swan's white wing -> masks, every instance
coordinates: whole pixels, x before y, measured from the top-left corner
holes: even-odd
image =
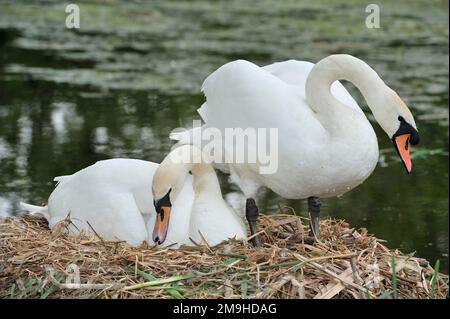
[[[53,179],[53,181],[57,182],[56,185],[57,186],[61,183],[70,179],[73,175],[65,175],[61,176],[58,176]]]
[[[290,139],[280,140],[280,150],[284,143],[287,148],[300,143],[306,146],[310,142],[305,137],[312,134],[315,136],[316,142],[326,138],[328,134],[305,101],[304,97],[295,86],[289,84],[262,68],[248,61],[238,60],[224,65],[210,75],[203,83],[202,90],[206,97],[206,103],[199,109],[199,113],[205,122],[206,126],[218,128],[223,132],[225,128],[277,128],[279,137],[288,136]]]
[[[282,81],[254,64],[247,61],[237,60],[224,65],[207,77],[202,86],[202,90],[206,97],[206,103],[200,108],[199,112],[207,125],[222,128],[225,126],[230,125],[229,127],[248,127],[251,122],[258,124],[264,122],[268,107],[275,107],[281,103],[284,99],[286,88]],[[258,112],[260,116],[255,119],[255,112]]]
[[[238,183],[239,187],[245,192],[247,197],[253,193],[246,191],[246,185],[265,185],[283,196],[290,198],[298,197],[297,193],[284,192],[292,189],[296,191],[295,182],[301,179],[299,174],[292,176],[297,172],[304,172],[321,166],[317,163],[319,149],[329,141],[329,133],[323,126],[311,108],[307,104],[304,96],[304,92],[301,88],[286,81],[295,81],[295,75],[288,72],[281,72],[285,69],[273,66],[269,68],[273,72],[278,71],[279,78],[267,70],[247,61],[238,60],[224,65],[210,75],[203,84],[202,89],[206,97],[206,103],[199,109],[199,113],[204,121],[207,128],[218,128],[221,132],[225,132],[227,128],[263,128],[270,129],[274,128],[278,130],[278,143],[269,143],[270,165],[246,162],[242,164],[233,163],[230,167],[234,169],[240,180],[247,183]],[[248,151],[244,143],[244,148],[224,142],[226,155],[241,150]],[[271,166],[276,172],[276,178],[261,174],[261,168]],[[304,70],[309,65],[300,63],[297,68]],[[321,154],[321,161],[326,163],[327,154]],[[285,187],[288,180],[292,183],[292,187]]]
[[[224,65],[207,77],[203,84],[202,89],[206,97],[206,102],[198,111],[207,125],[220,128],[229,127],[276,127],[286,125],[293,122],[297,116],[312,116],[312,111],[305,103],[301,95],[297,93],[293,86],[288,84],[255,64],[242,60],[237,60]],[[312,122],[321,125],[315,119],[311,118]]]
[[[224,147],[227,158],[243,158],[256,157],[257,163],[246,161],[237,165],[233,160],[233,167],[240,180],[248,182],[238,184],[248,198],[254,193],[246,191],[246,185],[257,185],[262,183],[260,174],[263,167],[276,171],[284,167],[290,167],[286,163],[294,163],[299,166],[298,155],[302,154],[303,161],[308,161],[308,151],[326,142],[329,134],[316,117],[297,87],[289,84],[262,68],[247,61],[238,60],[224,65],[212,74],[205,80],[202,89],[206,97],[206,103],[198,110],[207,128],[218,128],[222,133],[237,128],[244,129],[251,128],[258,129],[258,132],[266,132],[266,153],[271,157],[265,160],[259,156],[254,155],[259,153],[261,144],[257,147],[250,147],[246,140],[237,138],[233,140],[224,135]],[[274,134],[278,133],[277,142],[273,143]],[[314,140],[308,137],[314,135]]]
[[[48,221],[49,217],[48,210],[48,206],[38,206],[29,204],[22,202],[19,203],[21,209],[29,213],[29,214],[37,216],[41,216],[47,219]]]
[[[135,246],[148,237],[143,217],[154,212],[153,200],[151,194],[151,186],[154,172],[159,164],[145,161],[128,159],[112,159],[110,160],[100,161],[95,164],[83,169],[68,177],[59,178],[59,183],[48,199],[49,224],[51,228],[59,221],[66,218],[69,213],[72,220],[78,229],[91,230],[86,221],[90,223],[100,235],[106,239],[114,239],[119,238],[127,241]]]
[[[306,80],[314,65],[312,62],[291,60],[272,64],[262,68],[248,61],[238,60],[226,64],[211,74],[204,82],[202,88],[208,101],[197,110],[201,117],[208,125],[212,124],[214,118],[226,120],[234,108],[240,116],[263,117],[262,112],[268,115],[265,119],[270,119],[274,114],[278,119],[282,111],[294,118],[298,115],[308,116],[311,110],[305,102],[305,86]],[[363,113],[357,103],[340,82],[336,80],[331,87],[331,92],[339,101],[358,112]],[[291,99],[288,104],[284,103],[287,95],[294,96],[301,99],[296,101]]]
[[[296,86],[301,94],[305,97],[305,86],[307,78],[314,65],[313,63],[306,61],[289,60],[287,61],[274,63],[263,67],[263,68],[290,85]],[[363,113],[361,109],[353,98],[345,88],[339,81],[335,81],[331,87],[331,91],[334,97],[342,103],[359,112]]]

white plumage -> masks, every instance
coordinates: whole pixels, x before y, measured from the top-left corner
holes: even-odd
[[[292,60],[261,67],[244,60],[233,61],[224,65],[207,77],[202,86],[206,101],[198,110],[205,124],[201,129],[205,131],[211,128],[218,128],[222,133],[227,128],[277,128],[279,137],[278,142],[278,170],[273,174],[260,174],[261,163],[228,164],[216,163],[216,167],[231,174],[232,178],[240,187],[247,198],[254,198],[259,186],[266,186],[285,198],[329,197],[343,194],[363,182],[374,171],[378,158],[378,143],[373,128],[357,103],[338,80],[343,79],[348,80],[357,86],[365,98],[375,117],[390,138],[400,125],[398,118],[402,116],[415,127],[414,120],[409,110],[398,97],[365,62],[348,55],[334,55],[326,58],[315,65],[309,62]],[[192,131],[171,134],[171,138],[182,144],[193,143]]]
[[[151,238],[156,216],[152,192],[152,183],[160,183],[153,180],[157,170],[164,179],[173,176],[179,181],[177,198],[172,201],[172,215],[166,240],[163,245],[172,245],[174,249],[182,244],[194,245],[190,238],[200,243],[199,229],[209,244],[216,244],[231,237],[246,238],[246,229],[242,221],[223,200],[217,178],[213,170],[206,165],[192,176],[186,173],[186,169],[178,170],[168,166],[163,167],[153,162],[131,159],[111,159],[98,162],[71,175],[56,177],[57,185],[48,200],[48,205],[43,207],[20,203],[23,209],[34,214],[40,214],[48,220],[51,229],[70,214],[70,220],[74,224],[68,227],[71,234],[76,234],[83,230],[89,233],[93,232],[92,227],[103,239],[114,240],[124,240],[133,245],[140,245],[144,240],[153,243]],[[205,188],[194,187],[194,178],[202,179]]]

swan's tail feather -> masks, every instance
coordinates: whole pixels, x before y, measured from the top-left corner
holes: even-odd
[[[171,132],[169,135],[169,139],[174,141],[178,141],[176,142],[181,143],[181,141],[185,142],[188,134],[188,132],[184,131],[182,132]]]
[[[61,175],[63,176],[58,176],[53,179],[53,181],[59,182],[63,180],[68,178],[69,177],[73,175]]]
[[[60,183],[64,182],[64,181],[69,179],[72,175],[61,175],[63,176],[58,176],[53,179],[53,181],[57,182],[56,185],[57,187]]]
[[[38,206],[29,204],[22,202],[20,202],[20,208],[26,211],[31,215],[37,216],[41,216],[47,219],[48,220],[50,216],[49,213],[47,204],[46,206]]]
[[[195,145],[199,142],[193,139],[196,134],[201,134],[202,127],[194,127],[194,128],[178,131],[171,132],[169,135],[169,139],[176,141],[177,141],[177,145],[187,145],[185,144],[192,145],[190,144],[197,146],[197,147],[201,147],[201,145]]]

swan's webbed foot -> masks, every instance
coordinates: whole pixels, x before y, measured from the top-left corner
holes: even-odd
[[[305,242],[309,244],[314,244],[315,240],[319,238],[320,234],[319,219],[320,212],[321,202],[319,197],[312,196],[308,198],[308,209],[310,217],[310,227],[309,236],[305,238]]]
[[[251,235],[253,235],[258,232],[257,221],[259,213],[258,208],[254,199],[249,197],[246,201],[246,218],[249,224]],[[251,240],[254,247],[260,247],[261,245],[258,236],[254,236]]]

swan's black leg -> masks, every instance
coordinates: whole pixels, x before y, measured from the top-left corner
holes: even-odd
[[[318,197],[313,196],[308,198],[308,209],[310,217],[310,224],[309,241],[315,242],[315,239],[319,238],[320,233],[319,222],[319,218],[320,212],[321,202],[319,197]]]
[[[253,235],[258,232],[257,223],[257,219],[259,214],[258,209],[258,208],[254,199],[249,197],[246,201],[246,218],[249,224],[250,228],[251,235]],[[252,238],[252,242],[255,247],[260,247],[260,244],[258,236],[256,236]]]

